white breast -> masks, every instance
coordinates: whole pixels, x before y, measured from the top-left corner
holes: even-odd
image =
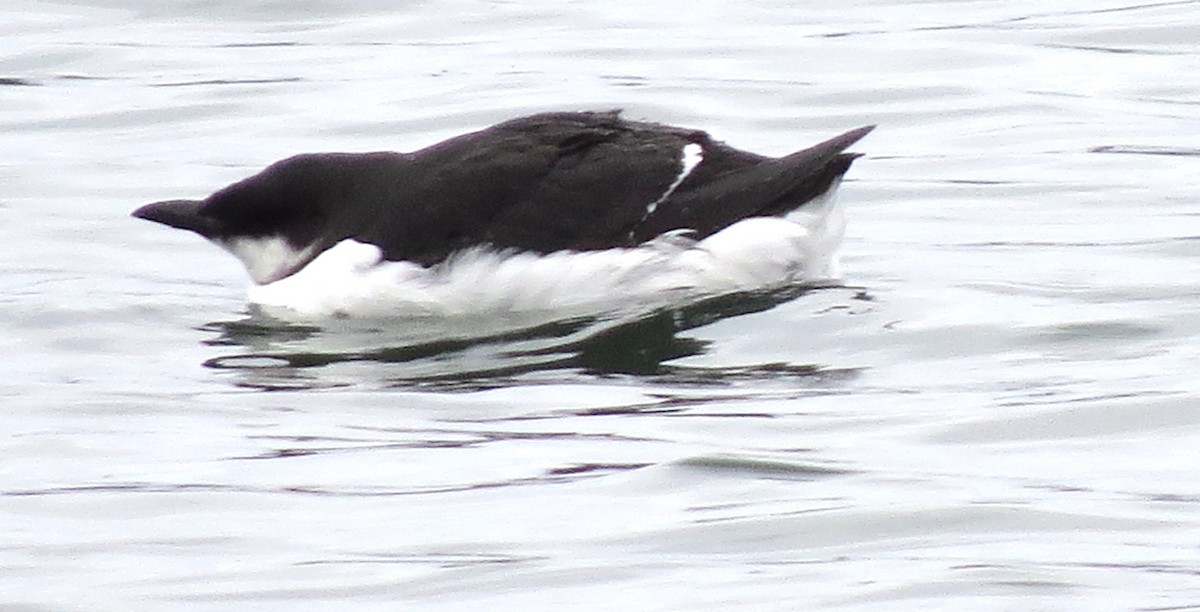
[[[836,183],[827,193],[786,217],[748,218],[699,242],[675,232],[636,248],[546,254],[503,252],[481,248],[467,250],[430,269],[412,263],[382,261],[378,247],[348,240],[331,247],[293,276],[251,288],[248,298],[279,317],[301,320],[343,315],[358,318],[494,318],[507,327],[584,317],[626,314],[676,305],[731,292],[775,287],[795,283],[836,277],[836,256],[844,226],[841,208],[836,202]]]

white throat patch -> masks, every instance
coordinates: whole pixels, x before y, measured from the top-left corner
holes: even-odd
[[[281,236],[249,237],[242,236],[225,239],[217,239],[213,241],[240,260],[253,280],[260,285],[271,283],[281,279],[295,272],[311,255],[312,247],[296,250]]]

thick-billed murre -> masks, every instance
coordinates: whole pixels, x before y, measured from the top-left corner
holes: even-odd
[[[141,206],[132,215],[199,234],[236,255],[258,286],[251,289],[251,300],[303,314],[434,315],[559,310],[566,316],[601,313],[615,306],[700,297],[833,276],[833,259],[844,227],[833,193],[857,154],[843,152],[874,128],[864,126],[784,157],[772,158],[732,148],[702,131],[623,119],[615,111],[545,113],[514,119],[410,153],[385,152],[304,154],[284,159],[201,200],[171,200]]]

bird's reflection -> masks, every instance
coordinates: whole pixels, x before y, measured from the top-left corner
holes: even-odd
[[[558,381],[566,377],[618,375],[688,379],[687,372],[666,362],[705,353],[709,342],[681,334],[686,331],[730,317],[766,310],[813,292],[835,290],[846,292],[846,300],[871,300],[865,292],[844,287],[806,285],[776,290],[725,295],[677,308],[602,318],[577,319],[495,333],[480,333],[462,321],[430,319],[385,321],[332,320],[316,325],[290,324],[253,309],[241,319],[210,323],[202,329],[217,334],[205,343],[228,352],[205,361],[205,366],[232,374],[236,385],[265,390],[308,389],[370,382],[396,386],[436,388],[442,390],[474,390],[511,385],[517,377],[550,376]],[[818,366],[769,364],[765,367],[774,375],[804,376],[824,374]],[[706,368],[699,377],[709,381],[723,373]],[[745,376],[745,367],[728,374]]]

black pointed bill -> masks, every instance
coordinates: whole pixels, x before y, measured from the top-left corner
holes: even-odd
[[[163,224],[175,228],[191,231],[208,238],[215,238],[221,233],[219,223],[211,217],[205,215],[201,212],[204,202],[196,200],[171,200],[148,204],[139,208],[133,212],[131,216]]]

